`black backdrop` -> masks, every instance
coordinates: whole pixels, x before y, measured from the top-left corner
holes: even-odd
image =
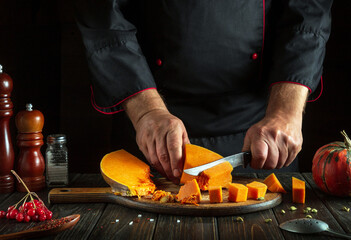
[[[119,143],[111,144],[112,117],[118,122],[119,116],[106,116],[95,111],[90,104],[89,76],[80,35],[74,21],[71,0],[0,0],[0,64],[4,66],[4,71],[11,75],[14,81],[14,87],[12,98],[14,105],[14,116],[21,110],[25,108],[26,103],[31,102],[35,108],[43,112],[45,119],[43,133],[45,137],[52,133],[66,133],[68,140],[70,167],[70,172],[99,172],[99,163],[104,154],[120,148]],[[324,89],[319,101],[307,104],[303,127],[304,142],[302,151],[299,155],[301,171],[310,171],[313,155],[318,148],[327,143],[343,139],[339,131],[346,130],[351,136],[351,96],[349,96],[351,76],[350,70],[351,58],[351,1],[347,0],[335,0],[332,10],[333,19],[331,36],[327,46],[327,53],[324,66]],[[17,156],[18,152],[15,141],[17,133],[13,117],[11,121],[11,134]],[[46,144],[41,149],[45,152]]]

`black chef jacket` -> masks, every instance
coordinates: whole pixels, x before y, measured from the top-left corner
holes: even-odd
[[[311,93],[316,89],[320,81],[326,45],[330,32],[330,11],[332,0],[100,0],[78,0],[76,4],[77,8],[77,20],[83,39],[92,76],[92,104],[97,111],[107,114],[122,112],[121,103],[132,96],[147,89],[156,88],[164,98],[169,111],[184,122],[192,143],[199,144],[225,155],[240,151],[246,130],[264,116],[269,88],[273,84],[283,82],[296,83],[307,87]]]

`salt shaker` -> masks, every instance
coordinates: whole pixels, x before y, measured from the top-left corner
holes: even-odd
[[[68,153],[66,145],[66,136],[63,134],[52,134],[47,137],[47,147],[45,155],[46,157],[46,182],[48,187],[67,186],[69,181],[68,176]]]

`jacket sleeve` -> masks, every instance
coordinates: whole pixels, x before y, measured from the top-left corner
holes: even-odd
[[[282,82],[290,82],[306,86],[309,89],[310,93],[314,92],[320,82],[322,71],[322,66],[325,54],[326,43],[330,35],[331,19],[330,13],[332,0],[286,0],[278,1],[282,5],[279,12],[279,17],[275,20],[276,29],[273,50],[273,58],[269,76],[270,85]]]
[[[136,27],[129,21],[124,16],[121,10],[128,4],[128,0],[75,0],[75,6],[77,23],[82,35],[84,45],[85,45],[88,64],[92,77],[92,84],[91,88],[92,92],[91,98],[94,108],[100,112],[110,114],[122,111],[121,104],[123,101],[136,94],[147,89],[156,88],[154,80],[145,58],[137,41],[136,34]]]

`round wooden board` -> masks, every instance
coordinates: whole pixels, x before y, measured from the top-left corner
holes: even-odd
[[[282,201],[281,193],[272,193],[268,191],[267,192],[264,200],[248,200],[244,202],[235,203],[228,201],[228,193],[227,189],[223,189],[223,203],[218,203],[214,204],[209,202],[209,196],[207,191],[202,191],[202,201],[198,206],[194,205],[175,203],[162,203],[143,197],[139,199],[136,197],[129,197],[115,196],[114,202],[124,206],[141,210],[158,213],[177,215],[206,216],[219,216],[234,215],[259,211],[269,209],[279,205]],[[178,194],[180,186],[176,185],[164,178],[154,179],[158,191],[161,190],[172,192],[172,194]],[[232,182],[246,184],[256,180],[262,182],[261,179],[234,177]]]

